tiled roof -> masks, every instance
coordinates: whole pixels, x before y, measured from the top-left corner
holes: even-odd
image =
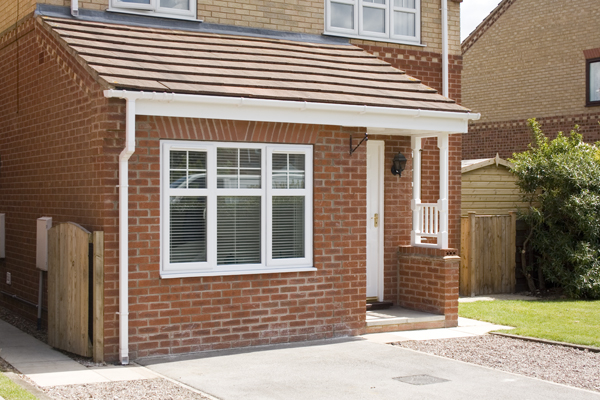
[[[43,24],[61,38],[89,68],[93,69],[106,87],[119,89],[299,101],[445,111],[465,112],[469,110],[444,97],[398,69],[355,46],[320,44],[250,37],[127,26],[49,17],[42,17]]]

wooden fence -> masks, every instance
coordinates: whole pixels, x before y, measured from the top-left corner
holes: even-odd
[[[88,357],[92,356],[96,362],[103,361],[103,264],[104,242],[103,232],[89,232],[77,224],[69,222],[56,225],[49,230],[48,236],[48,342],[50,346]]]
[[[511,212],[507,215],[478,215],[474,212],[469,212],[467,217],[461,217],[461,257],[460,280],[460,296],[467,296],[506,293],[512,293],[515,289],[516,245],[516,212]]]

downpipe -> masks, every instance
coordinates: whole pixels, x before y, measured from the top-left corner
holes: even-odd
[[[135,98],[126,98],[126,143],[124,148],[119,157],[119,359],[122,365],[129,365],[128,330],[129,321],[128,300],[128,210],[128,162],[131,156],[135,151]]]
[[[448,44],[448,11],[447,0],[441,0],[442,28],[442,93],[444,97],[449,97],[449,74],[448,70],[449,65]]]

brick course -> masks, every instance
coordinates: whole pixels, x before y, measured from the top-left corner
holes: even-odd
[[[527,125],[527,119],[481,123],[470,123],[469,128],[469,133],[463,136],[462,159],[493,158],[497,153],[504,159],[512,157],[513,153],[525,151],[531,141],[531,133]],[[579,131],[586,142],[593,143],[600,141],[600,110],[599,112],[574,115],[565,115],[537,118],[545,135],[552,139],[556,138],[559,131],[567,135],[574,129],[575,125],[579,126]]]

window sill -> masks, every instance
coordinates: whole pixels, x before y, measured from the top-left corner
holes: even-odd
[[[373,37],[367,37],[359,35],[354,35],[342,33],[330,32],[324,32],[323,35],[328,36],[342,37],[347,38],[363,40],[368,41],[399,44],[411,46],[422,47],[427,47],[427,45],[414,41],[408,41],[396,40],[387,38]]]
[[[152,17],[173,19],[189,21],[194,22],[202,22],[204,21],[196,18],[197,17],[179,15],[175,14],[157,13],[153,11],[135,10],[134,9],[130,10],[126,9],[109,7],[106,11],[115,13],[128,14],[140,16]]]
[[[228,269],[226,267],[222,267],[218,270],[197,272],[189,271],[176,272],[178,271],[169,272],[161,271],[160,274],[161,279],[182,278],[202,277],[209,276],[220,276],[243,275],[252,275],[278,273],[299,272],[313,272],[318,270],[314,267],[287,267],[273,268],[251,269],[240,270]]]
[[[593,102],[588,102],[585,107],[596,107],[600,106],[600,101],[597,101]]]

